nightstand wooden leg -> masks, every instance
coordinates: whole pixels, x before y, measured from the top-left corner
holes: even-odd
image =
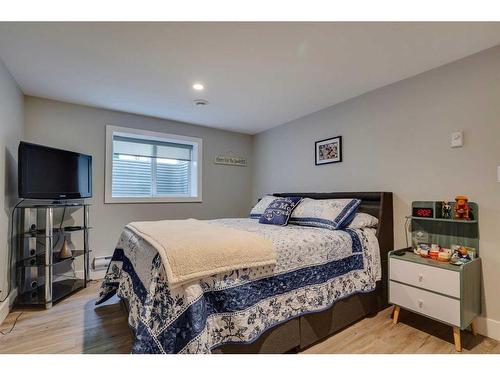
[[[400,306],[394,306],[393,313],[393,324],[397,324],[398,322],[400,310]]]
[[[460,352],[462,351],[461,340],[461,333],[460,328],[456,327],[453,327],[454,340],[455,348],[456,351]]]
[[[477,335],[476,324],[475,320],[474,319],[471,323],[470,328],[471,326],[471,333],[475,336]]]

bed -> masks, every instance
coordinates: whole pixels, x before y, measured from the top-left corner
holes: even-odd
[[[127,229],[122,233],[99,293],[98,304],[117,294],[125,303],[134,337],[132,353],[281,353],[304,348],[367,315],[375,313],[387,305],[387,288],[386,284],[387,252],[393,248],[392,194],[383,192],[367,193],[289,193],[273,194],[278,197],[293,196],[316,199],[356,198],[362,200],[357,212],[365,212],[378,218],[378,228],[331,230],[294,225],[282,227],[258,224],[258,220],[247,218],[208,220],[207,224],[253,233],[272,242],[276,250],[277,264],[221,272],[179,285],[169,285],[162,260],[156,248],[135,232]]]

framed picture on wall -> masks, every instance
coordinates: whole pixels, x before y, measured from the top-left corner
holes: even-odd
[[[342,160],[342,137],[340,136],[335,137],[315,142],[315,165],[320,165],[341,162]]]

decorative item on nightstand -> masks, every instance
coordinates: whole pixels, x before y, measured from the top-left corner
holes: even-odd
[[[441,208],[442,212],[441,213],[441,217],[444,219],[451,219],[452,217],[452,209],[453,211],[452,205],[448,202],[444,201],[442,202],[441,203]]]
[[[477,204],[465,201],[467,215],[452,219],[447,218],[443,209],[444,202],[420,201],[412,203],[412,213],[419,208],[433,208],[433,217],[411,216],[412,244],[421,233],[427,233],[428,243],[417,243],[416,249],[409,248],[404,252],[397,250],[389,253],[389,302],[394,305],[393,322],[398,323],[400,307],[453,326],[455,349],[461,352],[461,331],[469,327],[475,335],[475,320],[481,312],[481,294],[480,290],[481,268],[481,261],[479,257],[478,212]],[[456,213],[456,205],[464,209],[462,199],[450,203]],[[429,257],[432,251],[434,260]]]
[[[470,213],[472,210],[468,203],[468,198],[465,196],[456,196],[455,200],[456,202],[454,207],[455,213],[455,219],[460,220],[470,220]]]

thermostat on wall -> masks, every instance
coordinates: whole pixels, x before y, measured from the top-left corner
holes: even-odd
[[[460,132],[453,132],[451,136],[451,146],[452,148],[461,147],[463,146],[463,132],[459,131]]]

